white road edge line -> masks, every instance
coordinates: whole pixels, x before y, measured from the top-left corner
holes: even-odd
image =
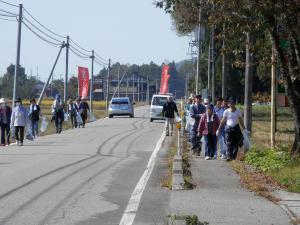
[[[143,192],[151,175],[154,168],[155,162],[155,160],[164,140],[165,136],[165,131],[164,131],[161,136],[157,143],[155,148],[149,160],[146,168],[142,176],[136,186],[133,192],[126,208],[119,224],[120,225],[132,225],[134,221],[140,202]]]

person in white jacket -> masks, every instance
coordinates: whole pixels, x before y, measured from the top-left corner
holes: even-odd
[[[18,146],[23,146],[24,136],[25,131],[25,127],[28,121],[28,115],[27,111],[23,105],[22,106],[22,102],[21,98],[17,98],[15,102],[15,106],[12,111],[10,127],[12,131],[13,129],[15,133],[15,137]]]

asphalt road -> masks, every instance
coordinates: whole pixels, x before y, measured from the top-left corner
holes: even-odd
[[[38,138],[35,142],[26,142],[23,147],[15,146],[0,149],[0,225],[66,225],[70,224],[91,225],[99,224],[104,225],[119,224],[133,192],[145,170],[152,153],[162,135],[163,129],[163,124],[158,122],[150,123],[148,117],[149,106],[136,108],[135,118],[122,118],[104,119],[90,124],[85,128],[66,131],[59,135],[52,135]],[[160,224],[167,213],[164,204],[168,204],[168,194],[164,194],[164,190],[159,187],[160,177],[159,173],[163,168],[155,168],[143,194],[135,220],[133,224]],[[164,153],[159,152],[158,161]]]

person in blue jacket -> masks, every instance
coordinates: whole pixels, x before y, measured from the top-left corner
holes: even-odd
[[[205,106],[201,104],[202,98],[202,96],[200,95],[196,95],[195,98],[195,103],[192,105],[191,105],[189,113],[191,118],[193,118],[195,121],[192,128],[192,151],[199,156],[200,156],[202,144],[200,140],[201,140],[201,137],[198,136],[198,128],[200,120],[202,115],[205,114],[206,110]]]

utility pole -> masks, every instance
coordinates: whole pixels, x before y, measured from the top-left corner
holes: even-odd
[[[68,72],[69,68],[69,36],[67,36],[66,49],[66,69],[65,73],[64,88],[64,102],[66,103],[68,96],[68,76],[69,70]]]
[[[271,147],[273,148],[275,147],[275,143],[276,125],[276,109],[277,105],[276,98],[276,90],[277,84],[275,64],[276,64],[275,55],[275,50],[273,44],[272,46],[272,57],[271,76]]]
[[[155,80],[156,84],[155,82],[156,87],[155,91],[157,95],[158,93],[158,80],[157,79]]]
[[[17,44],[17,53],[15,69],[14,79],[13,88],[13,99],[12,106],[14,106],[16,97],[16,93],[17,77],[19,76],[20,66],[20,58],[21,40],[21,36],[23,13],[23,6],[21,3],[19,6],[18,29],[18,33]]]
[[[140,78],[138,75],[137,80],[137,87],[138,91],[137,89],[138,94],[137,92],[138,96],[138,102],[140,102]]]
[[[251,133],[252,129],[252,98],[253,78],[253,54],[252,50],[253,40],[252,34],[251,34],[247,31],[246,38],[246,58],[245,79],[245,88],[244,109],[244,121],[246,129]]]
[[[149,78],[147,73],[147,87],[146,100],[148,104],[149,102],[149,96],[150,98],[149,93]]]
[[[202,89],[202,85],[201,72],[200,68],[201,56],[201,46],[202,48],[201,39],[201,31],[202,13],[202,0],[200,0],[199,16],[198,33],[198,56],[197,67],[196,84],[196,94],[199,94],[199,90],[201,93]]]
[[[129,81],[127,76],[126,83],[126,97],[128,97],[128,93]]]
[[[109,101],[109,85],[110,73],[111,59],[109,59],[108,71],[107,76],[107,81],[106,96],[106,111],[108,111]]]
[[[143,103],[144,99],[144,77],[141,77],[141,100]]]
[[[214,38],[215,32],[214,26],[212,29],[211,38],[212,47],[211,51],[212,51],[211,55],[211,59],[212,59],[211,63],[212,69],[211,67],[212,76],[211,80],[212,84],[211,89],[211,100],[213,104],[215,100],[215,60],[214,62],[215,58],[215,42]]]
[[[222,56],[222,96],[223,98],[227,97],[227,64],[226,59],[225,46],[226,48],[225,43],[225,35],[223,35],[223,40],[222,47],[223,51]],[[223,25],[223,32],[225,32],[225,25]]]
[[[118,97],[120,97],[120,67],[119,65],[118,72]]]
[[[90,57],[92,60],[91,75],[90,90],[90,109],[92,113],[93,111],[93,82],[94,66],[94,58],[95,58],[94,54],[94,50],[92,50],[92,56]]]
[[[211,38],[209,42],[208,57],[208,70],[207,68],[208,74],[208,79],[207,77],[208,83],[207,87],[208,91],[208,95],[210,95],[211,91]],[[210,33],[211,35],[211,32]]]
[[[133,72],[133,91],[132,92],[133,96],[133,100],[131,101],[135,102],[135,75]]]

